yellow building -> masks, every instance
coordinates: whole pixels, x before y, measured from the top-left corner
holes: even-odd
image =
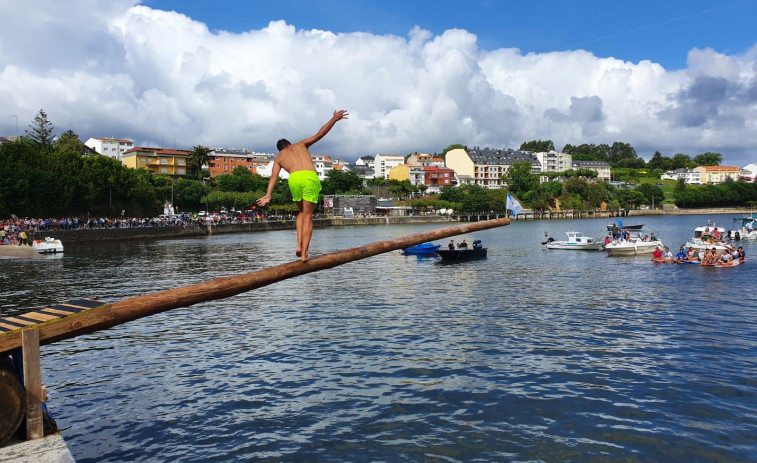
[[[410,176],[410,170],[408,165],[402,164],[403,165],[398,165],[392,168],[389,172],[389,180],[395,180],[400,181],[409,180]]]
[[[145,168],[156,174],[166,174],[172,176],[186,176],[188,172],[188,162],[189,150],[184,150],[157,148],[136,147],[123,154],[123,164],[128,167],[136,169],[141,168]]]
[[[693,169],[695,171],[701,173],[701,184],[720,184],[725,182],[729,178],[734,181],[738,181],[741,173],[741,168],[734,166],[700,166]]]

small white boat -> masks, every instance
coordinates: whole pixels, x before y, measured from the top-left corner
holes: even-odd
[[[566,233],[568,237],[568,241],[557,241],[550,238],[545,242],[547,249],[562,249],[585,250],[597,250],[601,249],[603,242],[592,237],[584,236],[582,232],[570,231]]]
[[[32,246],[38,253],[43,254],[50,254],[62,253],[64,252],[64,248],[60,240],[49,237],[45,237],[44,241],[40,240],[33,240]]]
[[[707,249],[714,249],[721,251],[728,249],[728,248],[723,241],[726,237],[726,230],[722,227],[717,227],[714,223],[710,225],[709,220],[706,226],[695,227],[694,236],[686,242],[684,246],[687,248],[693,248],[699,251],[703,251]]]
[[[604,250],[606,250],[610,256],[625,255],[631,255],[652,254],[658,247],[664,250],[664,246],[662,242],[658,240],[654,241],[645,241],[638,235],[636,236],[631,236],[626,240],[614,241],[604,245]]]
[[[730,230],[728,235],[731,240],[746,240],[757,239],[757,216],[753,215],[751,216],[746,216],[734,218],[733,221],[734,228]]]

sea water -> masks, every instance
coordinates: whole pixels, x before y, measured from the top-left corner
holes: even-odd
[[[591,236],[604,237],[608,219],[521,222],[453,239],[482,239],[489,252],[488,259],[444,266],[437,258],[406,256],[396,251],[288,280],[232,297],[171,311],[98,332],[42,347],[43,380],[48,388],[49,406],[77,462],[381,461],[757,461],[757,257],[757,242],[741,242],[751,260],[734,268],[702,268],[690,265],[654,264],[647,257],[607,257],[603,252],[546,250],[541,244],[546,235],[562,240],[571,229]],[[62,258],[37,261],[0,261],[1,308],[5,315],[82,297],[112,301],[245,273],[294,260],[294,230],[182,239],[71,244]],[[316,229],[311,249],[314,255],[442,227],[431,224]],[[674,252],[708,218],[729,229],[732,215],[642,217],[643,233],[654,232]]]

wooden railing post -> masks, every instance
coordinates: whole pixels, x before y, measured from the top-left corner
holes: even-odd
[[[26,392],[26,428],[27,440],[37,439],[43,437],[42,389],[41,376],[40,347],[40,334],[38,328],[24,329],[21,334],[22,338],[22,346],[23,368],[24,385]]]

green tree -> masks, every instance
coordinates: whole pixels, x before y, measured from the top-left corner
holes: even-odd
[[[608,161],[613,165],[618,165],[621,160],[630,159],[636,160],[638,157],[636,152],[634,148],[629,144],[621,142],[614,142],[610,148]]]
[[[572,155],[574,160],[592,160],[609,162],[610,145],[604,144],[597,145],[591,144],[584,144],[577,146],[566,144],[562,151]]]
[[[84,153],[85,147],[84,143],[79,139],[78,135],[71,130],[69,130],[58,136],[53,145],[55,152],[60,153],[66,152],[81,155]]]
[[[529,161],[513,163],[509,168],[502,178],[507,185],[508,190],[516,197],[520,197],[530,190],[535,190],[539,184],[539,176],[531,173],[532,165]]]
[[[334,170],[332,169],[327,174],[327,178],[323,181],[322,188],[322,193],[325,195],[352,194],[360,194],[363,189],[363,182],[362,180],[355,171]]]
[[[659,151],[656,151],[652,157],[647,163],[647,167],[650,169],[659,169],[663,171],[666,171],[674,169],[675,164],[674,160],[668,157],[663,156]]]
[[[649,204],[655,204],[659,205],[664,199],[664,194],[661,188],[655,185],[648,183],[643,183],[634,190],[643,194],[645,201]]]
[[[694,163],[690,156],[682,153],[678,153],[673,156],[673,169],[683,168],[687,168],[696,167],[696,163]]]
[[[209,154],[213,151],[211,149],[202,145],[195,145],[192,149],[188,157],[189,164],[195,168],[199,179],[201,180],[203,172],[201,167],[209,163],[211,159]]]
[[[523,142],[520,146],[519,151],[529,151],[537,153],[540,152],[545,152],[554,151],[555,149],[553,142],[550,140],[534,140],[527,142]]]
[[[40,110],[33,120],[29,125],[30,130],[25,131],[28,138],[33,142],[44,149],[53,147],[53,136],[54,126],[48,119],[47,115],[43,109]]]
[[[722,161],[722,156],[720,153],[712,152],[707,152],[702,154],[695,156],[693,160],[698,166],[719,166]]]

